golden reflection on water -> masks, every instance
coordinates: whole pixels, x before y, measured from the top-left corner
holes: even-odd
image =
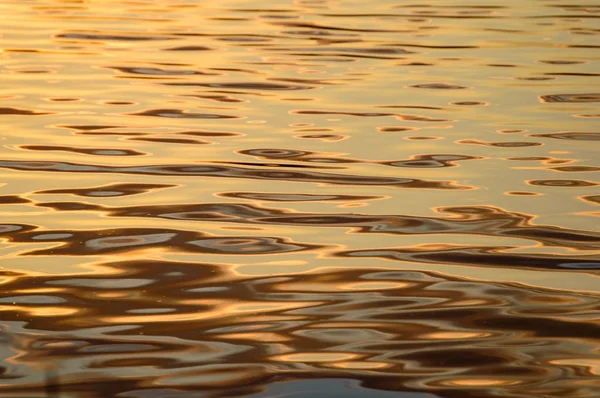
[[[522,398],[599,396],[599,318],[598,148],[598,6],[593,0],[485,3],[473,1],[333,2],[324,0],[266,1],[227,0],[212,4],[195,1],[6,0],[0,6],[0,120],[4,121],[0,144],[0,395],[8,397],[291,397]]]

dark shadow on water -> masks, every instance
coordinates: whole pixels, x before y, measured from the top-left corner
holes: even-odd
[[[45,391],[47,398],[60,398],[60,382],[57,371],[53,369],[49,369],[45,371]]]
[[[342,397],[349,398],[437,398],[437,396],[426,393],[375,390],[362,387],[358,381],[349,379],[316,379],[312,380],[292,381],[272,384],[265,392],[249,396],[247,398],[335,398]]]
[[[248,395],[240,391],[239,387],[228,390],[205,392],[185,392],[167,388],[155,388],[127,392],[127,397],[144,398],[212,398],[220,397],[239,398],[349,398],[440,398],[430,393],[372,390],[361,386],[359,381],[351,379],[321,378],[323,379],[299,380],[271,383],[264,392]],[[60,383],[57,372],[53,370],[45,370],[45,398],[60,398]],[[102,394],[101,390],[97,393]]]

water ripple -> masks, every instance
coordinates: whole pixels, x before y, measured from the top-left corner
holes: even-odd
[[[0,138],[0,297],[0,397],[39,397],[224,398],[311,397],[386,398],[598,398],[600,373],[598,343],[600,255],[598,175],[598,63],[599,9],[592,1],[480,2],[459,0],[367,3],[308,0],[263,3],[178,1],[3,0],[1,33]]]
[[[247,277],[228,272],[220,264],[141,260],[97,264],[93,273],[33,276],[14,271],[0,296],[0,306],[7,321],[24,325],[9,334],[10,344],[21,349],[12,366],[45,365],[76,359],[80,367],[58,373],[62,393],[93,387],[92,397],[122,395],[149,396],[166,390],[186,395],[204,391],[215,397],[225,393],[253,397],[263,391],[277,391],[278,384],[292,377],[299,382],[319,374],[356,380],[368,391],[352,390],[357,394],[387,397],[386,391],[435,391],[422,397],[453,397],[458,393],[486,398],[501,393],[530,397],[542,391],[556,396],[562,389],[550,380],[566,372],[581,385],[593,386],[593,342],[600,330],[584,318],[597,304],[596,296],[530,288],[516,284],[481,282],[434,273],[370,268],[328,270],[278,277]],[[42,385],[33,383],[13,384],[19,377],[0,387],[5,394],[40,390]],[[136,373],[127,379],[115,378],[113,372],[136,368]],[[80,381],[91,368],[97,372],[94,381]],[[323,387],[343,394],[345,390],[328,381]],[[53,322],[46,321],[45,308],[54,308]],[[52,289],[52,294],[35,294],[37,289]],[[16,297],[7,291],[25,292]],[[216,364],[227,357],[228,365]],[[467,383],[472,379],[486,382]]]
[[[157,165],[118,167],[61,162],[30,161],[26,162],[5,160],[0,162],[0,168],[16,170],[63,172],[104,173],[112,173],[140,175],[194,176],[249,179],[282,181],[313,182],[318,182],[337,185],[354,185],[385,186],[406,188],[464,190],[474,188],[467,186],[463,186],[451,181],[430,181],[408,178],[374,177],[330,173],[287,171],[267,171],[238,167],[191,164],[183,165]]]
[[[274,254],[309,250],[323,247],[324,246],[292,243],[287,239],[275,237],[212,237],[202,233],[189,231],[165,229],[136,228],[84,231],[70,231],[52,230],[41,232],[33,232],[34,226],[20,226],[24,231],[16,235],[7,230],[12,235],[7,236],[11,242],[54,242],[63,243],[51,248],[29,251],[23,255],[90,255],[119,253],[132,250],[155,248],[161,248],[192,253],[202,253],[238,255],[261,254]]]
[[[354,233],[367,233],[405,235],[450,234],[462,234],[501,237],[516,237],[524,239],[532,239],[543,245],[564,247],[574,250],[599,250],[600,234],[590,231],[561,228],[549,225],[532,225],[532,216],[490,207],[454,207],[437,209],[451,217],[421,217],[402,214],[396,215],[385,215],[350,213],[326,213],[290,212],[269,207],[246,204],[222,203],[158,205],[122,207],[110,207],[80,202],[38,202],[37,206],[48,207],[60,212],[71,211],[97,211],[112,217],[144,217],[203,222],[221,222],[260,225],[274,225],[336,227],[352,228]],[[221,196],[239,198],[254,198],[271,197],[267,195],[246,195],[234,192],[221,194]],[[305,200],[312,196],[287,195],[283,198],[290,200]],[[340,200],[337,196],[332,196],[332,200]]]

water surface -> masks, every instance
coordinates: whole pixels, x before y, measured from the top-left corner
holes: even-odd
[[[0,395],[4,397],[243,398],[493,398],[594,398],[600,396],[600,259],[598,153],[600,8],[596,1],[343,1],[49,0],[4,0],[0,6],[0,321]]]

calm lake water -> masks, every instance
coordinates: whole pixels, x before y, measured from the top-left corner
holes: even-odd
[[[2,0],[0,8],[0,396],[12,398],[238,398],[595,398],[600,396],[600,237],[599,229],[600,7],[598,1],[354,0],[218,1],[178,0]]]

